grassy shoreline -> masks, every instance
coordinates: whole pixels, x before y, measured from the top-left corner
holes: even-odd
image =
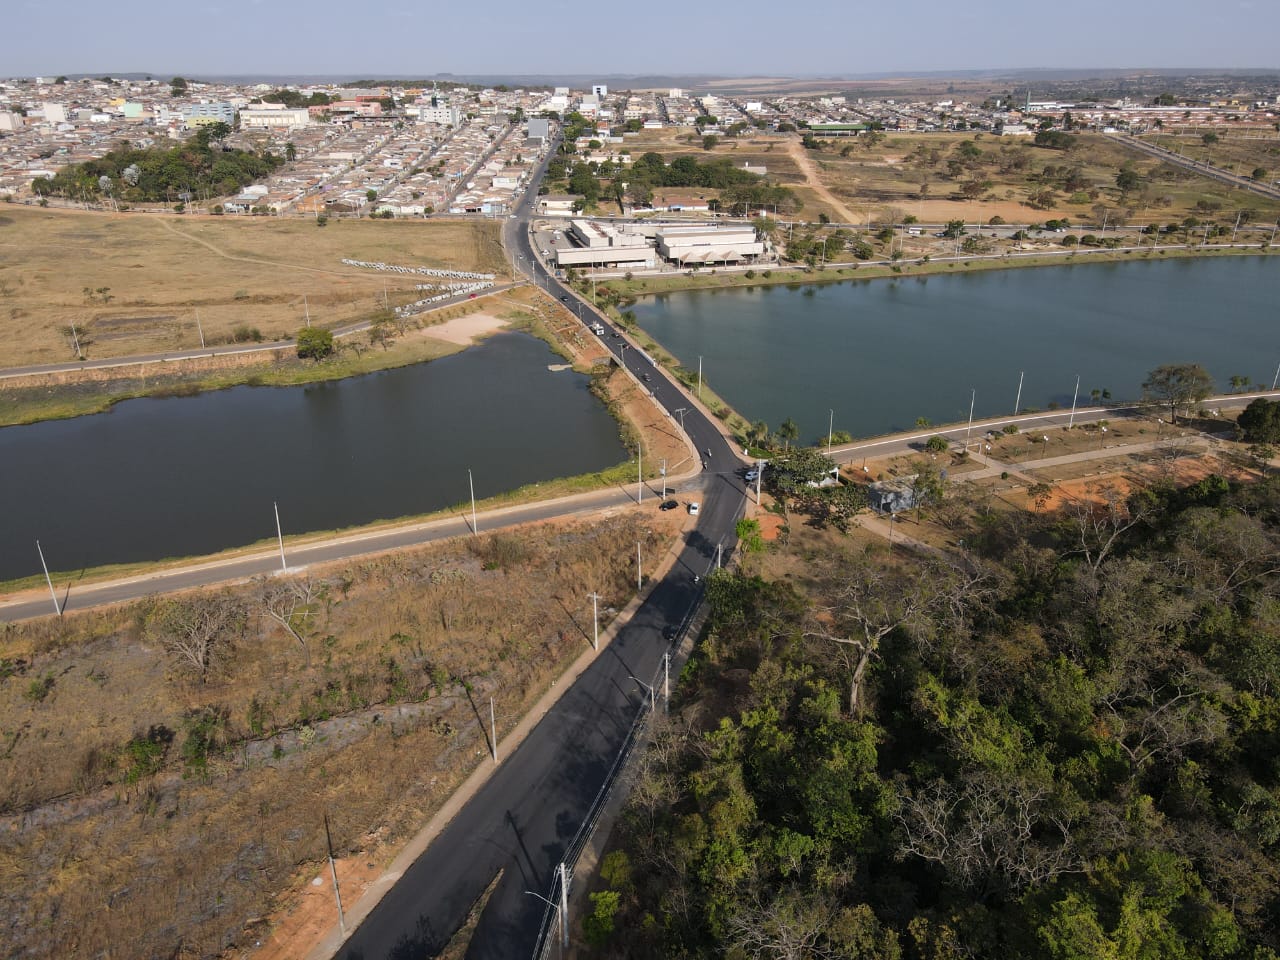
[[[609,278],[608,283],[624,295],[632,297],[651,296],[674,291],[735,288],[796,284],[830,283],[843,281],[926,276],[1009,269],[1204,257],[1277,255],[1280,248],[1261,245],[1256,247],[1218,249],[1211,247],[1171,248],[1140,250],[1087,249],[1037,254],[977,255],[939,260],[902,259],[895,264],[875,262],[869,264],[757,269],[749,279],[744,272],[719,273],[714,270],[658,277]]]

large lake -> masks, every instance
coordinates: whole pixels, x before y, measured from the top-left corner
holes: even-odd
[[[430,511],[468,500],[468,467],[473,471],[477,499],[540,481],[606,469],[628,458],[615,423],[588,388],[588,378],[568,370],[551,371],[561,361],[542,341],[521,333],[505,333],[458,354],[424,364],[307,387],[243,387],[191,397],[129,400],[100,415],[0,429],[0,501],[8,506],[0,525],[0,580],[40,573],[37,538],[52,569],[70,571],[93,565],[207,553],[276,535],[272,501],[278,501],[285,534],[342,527]]]
[[[1091,389],[1108,389],[1116,400],[1138,398],[1147,370],[1164,363],[1199,362],[1207,368],[1225,393],[1234,374],[1270,386],[1280,363],[1280,258],[1252,256],[1083,265],[667,294],[641,300],[634,309],[641,326],[694,371],[701,355],[706,383],[747,418],[777,426],[789,416],[799,424],[804,442],[826,436],[831,409],[835,426],[859,438],[911,427],[919,416],[936,423],[962,421],[968,417],[971,391],[976,390],[975,416],[995,416],[1013,411],[1021,371],[1025,376],[1020,406],[1046,408],[1051,401],[1069,408],[1077,374],[1082,405],[1088,403]]]

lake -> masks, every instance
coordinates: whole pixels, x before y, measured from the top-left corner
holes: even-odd
[[[0,429],[0,501],[8,505],[0,529],[0,580],[40,573],[35,541],[39,539],[52,570],[70,571],[101,564],[204,554],[276,536],[272,502],[278,500],[284,534],[333,529],[436,510],[469,499],[467,470],[473,471],[477,499],[536,482],[606,469],[628,458],[614,421],[589,390],[589,378],[569,370],[549,370],[562,362],[543,341],[522,333],[503,333],[463,352],[428,363],[304,387],[240,387],[191,397],[129,400],[102,414]]]
[[[976,418],[1014,412],[1020,373],[1025,374],[1020,407],[1046,408],[1052,401],[1069,408],[1078,374],[1082,406],[1089,403],[1091,389],[1109,390],[1115,400],[1138,399],[1147,371],[1164,363],[1201,362],[1225,393],[1234,374],[1271,386],[1280,358],[1280,258],[1252,256],[1124,262],[738,289],[671,293],[642,299],[634,308],[640,326],[694,371],[701,355],[707,384],[748,419],[777,426],[789,416],[800,426],[802,442],[825,439],[831,409],[835,426],[861,438],[909,428],[922,416],[937,424],[966,420],[973,390]]]

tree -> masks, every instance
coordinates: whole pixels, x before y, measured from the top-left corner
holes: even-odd
[[[1117,188],[1123,193],[1127,193],[1139,189],[1141,182],[1141,178],[1137,172],[1132,167],[1126,166],[1117,173],[1115,180]]]
[[[925,445],[927,450],[933,453],[943,453],[947,451],[949,444],[945,437],[939,435],[935,435],[928,440]]]
[[[1212,145],[1219,142],[1219,135],[1213,132],[1204,133],[1201,138],[1204,145]]]
[[[296,160],[297,156],[297,149],[294,143],[288,142],[285,148],[285,157],[287,161],[292,162]]]
[[[297,357],[304,359],[313,359],[318,361],[332,355],[335,349],[333,333],[329,330],[316,327],[308,327],[297,333]]]
[[[1178,409],[1206,398],[1212,394],[1214,387],[1212,377],[1198,364],[1171,364],[1160,366],[1149,372],[1147,380],[1142,384],[1143,398],[1150,402],[1169,405],[1171,423],[1176,423]]]
[[[1251,176],[1256,181],[1262,181],[1266,179],[1267,175],[1267,169],[1260,166],[1253,169]]]
[[[718,135],[708,134],[702,137],[702,146],[705,151],[712,151],[719,141]]]
[[[1270,401],[1264,398],[1258,398],[1251,402],[1238,417],[1237,425],[1245,441],[1254,444],[1280,444],[1280,401]]]
[[[799,437],[799,430],[798,426],[793,419],[787,417],[780,425],[778,431],[778,435],[784,442],[784,449],[789,449],[789,443]]]
[[[964,220],[951,220],[946,223],[943,233],[945,237],[951,239],[956,239],[964,235],[966,231]]]
[[[263,613],[284,628],[302,648],[307,668],[311,666],[309,646],[304,635],[307,620],[314,612],[314,606],[321,594],[323,585],[309,577],[290,579],[264,579],[259,582],[258,602]]]
[[[201,683],[205,682],[215,651],[243,628],[244,608],[240,598],[228,594],[161,601],[146,618],[145,634],[157,641],[176,658],[179,664],[197,674]]]
[[[188,89],[188,83],[186,79],[180,76],[176,76],[170,81],[171,95],[177,97],[185,94]]]

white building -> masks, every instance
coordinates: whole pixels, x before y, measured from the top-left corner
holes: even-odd
[[[23,125],[23,119],[22,115],[16,112],[0,112],[0,131],[16,131],[22,129]]]
[[[61,104],[50,102],[46,102],[43,106],[43,113],[45,120],[51,123],[65,123],[68,118],[65,106]]]
[[[461,127],[463,118],[460,110],[456,107],[444,105],[439,106],[419,105],[418,110],[419,122],[441,124],[455,129]]]
[[[765,252],[765,245],[756,239],[756,233],[753,227],[678,226],[661,228],[656,235],[658,252],[669,261],[682,265],[738,262],[759,257]]]
[[[602,100],[608,96],[608,90],[607,85],[601,84],[592,85],[592,94]]]
[[[286,128],[290,129],[304,127],[310,125],[310,112],[305,108],[285,108],[270,104],[257,104],[241,110],[239,115],[242,128]]]
[[[573,248],[557,248],[555,253],[557,265],[561,267],[578,266],[621,266],[645,268],[652,268],[656,262],[654,251],[644,234],[592,221],[576,219],[571,222],[567,235],[577,246]]]

